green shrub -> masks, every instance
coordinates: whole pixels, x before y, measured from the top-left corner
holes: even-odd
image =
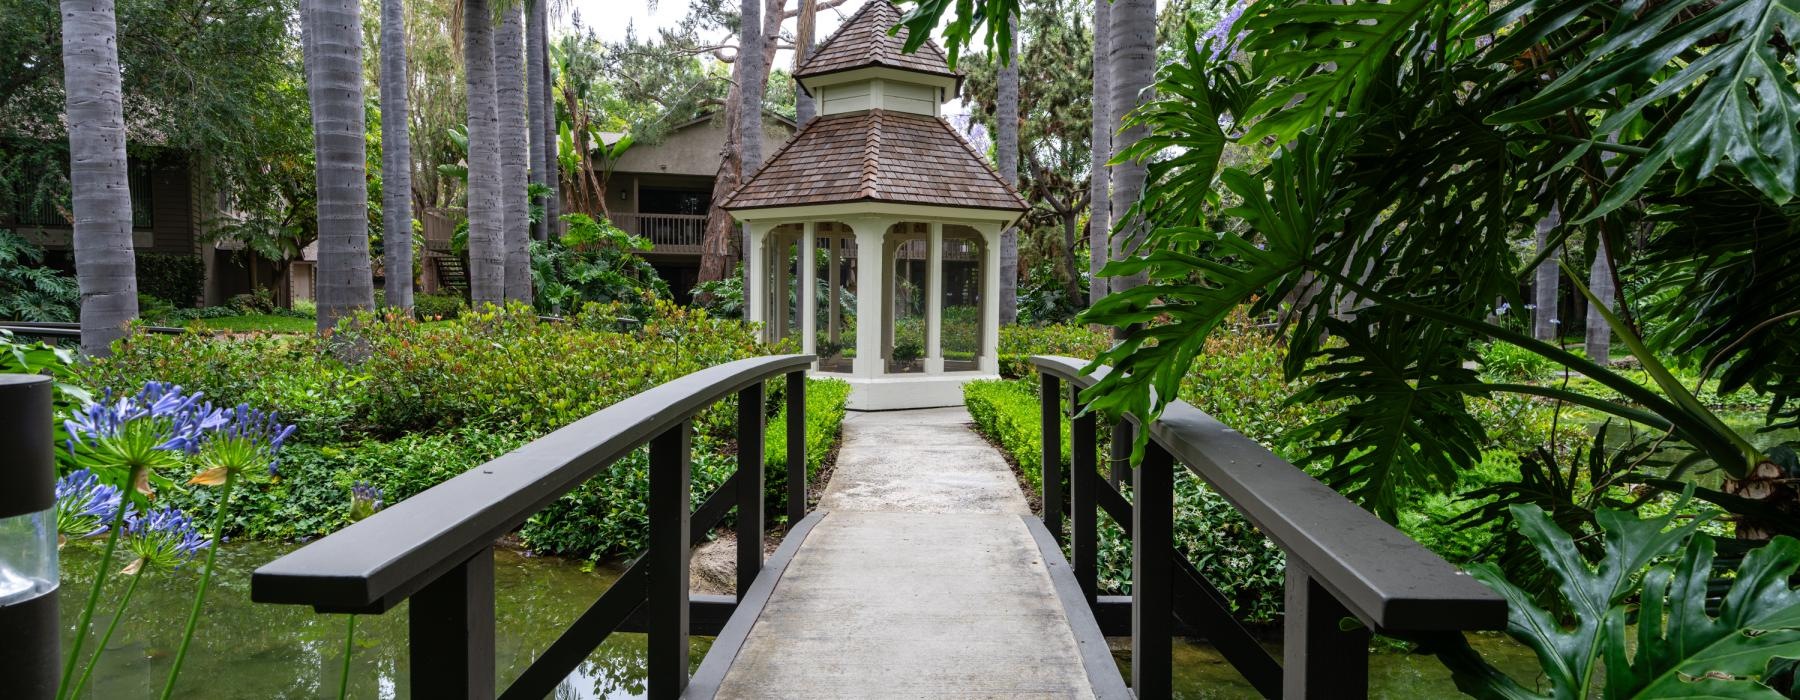
[[[417,317],[424,320],[449,320],[459,318],[467,309],[467,304],[461,296],[453,292],[449,293],[415,295],[414,302],[414,312]]]
[[[1486,376],[1493,379],[1513,381],[1529,381],[1547,378],[1556,370],[1557,364],[1541,355],[1505,342],[1492,342],[1481,347],[1479,353],[1481,371]]]
[[[245,293],[234,295],[227,300],[226,305],[241,314],[269,314],[275,312],[276,306],[272,291],[266,288],[261,288],[249,293]]]
[[[521,537],[534,551],[569,556],[595,558],[639,552],[646,548],[649,529],[647,508],[648,482],[648,452],[640,449],[606,468],[529,519],[521,531]],[[690,507],[695,508],[735,471],[736,459],[723,453],[721,444],[703,438],[695,440],[694,447]]]
[[[851,389],[847,382],[834,379],[808,379],[806,387],[806,462],[809,485],[841,435],[841,427],[846,414],[846,405]],[[767,486],[766,503],[771,514],[786,513],[787,413],[785,401],[779,401],[779,409],[766,425],[764,445],[765,478]]]
[[[1004,380],[983,380],[966,383],[963,387],[965,404],[978,431],[994,442],[1005,447],[1005,451],[1014,458],[1029,485],[1042,492],[1042,438],[1039,389],[1027,382]],[[1066,416],[1062,420],[1062,458],[1067,465],[1070,454],[1070,422]]]
[[[53,268],[42,266],[44,252],[41,248],[7,229],[0,229],[0,320],[14,320],[34,322],[65,322],[76,320],[79,306],[79,289],[75,279]]]
[[[150,253],[137,253],[135,266],[138,291],[171,302],[175,307],[188,308],[196,306],[204,296],[205,266],[201,257],[190,255]]]
[[[1004,378],[1015,378],[1035,375],[1035,368],[1029,363],[1032,355],[1060,355],[1090,360],[1112,346],[1112,340],[1108,332],[1079,324],[1054,324],[1038,326],[1018,325],[1004,326],[1000,329],[999,346],[999,371]]]

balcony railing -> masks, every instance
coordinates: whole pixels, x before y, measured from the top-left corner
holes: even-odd
[[[653,245],[652,253],[699,254],[708,216],[703,215],[636,213],[614,213],[610,217],[613,224],[629,233],[647,238]]]

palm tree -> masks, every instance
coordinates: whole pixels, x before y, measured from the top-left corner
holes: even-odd
[[[113,341],[123,336],[126,324],[138,314],[122,101],[122,76],[117,53],[116,23],[113,0],[65,0],[61,2],[67,116],[70,146],[74,252],[80,297],[81,348],[88,355],[106,356]]]
[[[510,301],[532,301],[528,243],[530,236],[528,214],[528,106],[526,95],[524,17],[522,4],[515,0],[501,8],[501,18],[494,43],[495,91],[499,132],[501,180],[501,202],[505,267],[505,298]]]
[[[1532,317],[1534,339],[1553,342],[1559,335],[1556,325],[1559,301],[1559,283],[1561,275],[1556,258],[1560,257],[1560,252],[1544,256],[1544,250],[1554,229],[1561,225],[1560,212],[1553,202],[1546,215],[1537,222],[1535,230],[1535,244],[1538,255],[1546,258],[1534,269],[1534,307]]]
[[[414,305],[411,194],[411,151],[410,144],[407,63],[404,0],[382,0],[380,55],[380,104],[382,117],[384,254],[386,305],[409,312]]]
[[[1611,261],[1611,248],[1603,234],[1595,237],[1597,248],[1591,268],[1588,287],[1600,304],[1590,303],[1586,314],[1585,349],[1588,357],[1596,362],[1609,363],[1610,357],[1612,330],[1605,317],[1605,312],[1615,310],[1617,293]]]
[[[540,48],[537,54],[544,88],[544,96],[539,102],[542,106],[543,140],[543,171],[545,175],[544,183],[548,190],[545,200],[545,223],[540,233],[546,241],[558,233],[561,211],[560,188],[560,165],[558,159],[558,130],[555,117],[556,93],[550,56],[548,0],[540,0],[534,6],[535,14],[538,18],[537,34],[539,38]]]
[[[1100,273],[1108,258],[1108,236],[1110,232],[1109,169],[1107,165],[1112,149],[1113,124],[1110,107],[1110,11],[1112,0],[1094,0],[1094,38],[1093,47],[1091,153],[1089,194],[1090,216],[1088,235],[1090,251],[1089,305],[1096,303],[1108,293],[1107,283]]]
[[[546,96],[545,49],[547,15],[545,5],[548,0],[528,0],[525,63],[528,107],[529,157],[529,176],[531,185],[546,186],[547,166],[546,160],[545,119]],[[547,217],[533,227],[532,234],[535,239],[544,240],[549,221]],[[544,202],[546,215],[548,202]]]
[[[996,160],[1000,175],[1008,184],[1016,188],[1019,183],[1018,163],[1019,155],[1019,95],[1018,48],[1015,24],[1009,15],[1003,30],[1008,36],[1008,54],[998,74],[996,126]],[[998,273],[1000,277],[999,322],[1004,325],[1017,323],[1017,285],[1019,260],[1017,227],[1010,227],[1001,233]]]
[[[471,301],[477,304],[503,302],[505,291],[505,254],[503,234],[502,189],[492,13],[488,0],[463,0],[464,58],[468,97],[468,165],[469,181],[467,199],[468,226],[467,245],[469,260]]]
[[[365,112],[363,97],[362,24],[357,0],[306,0],[302,13],[307,35],[304,48],[310,57],[306,62],[307,83],[314,124],[318,223],[317,328],[322,332],[333,328],[341,318],[374,305],[368,242],[368,214],[366,169]]]
[[[1121,118],[1150,99],[1155,67],[1155,0],[1114,0],[1110,9],[1109,48],[1111,112]],[[1111,177],[1110,215],[1116,219],[1124,216],[1142,194],[1147,173],[1144,161],[1135,159],[1115,165]],[[1118,233],[1113,238],[1113,258],[1118,259],[1135,252],[1145,235],[1142,216],[1134,216],[1128,221],[1113,221]],[[1115,156],[1149,134],[1147,128],[1141,124],[1132,124],[1116,133],[1112,147]],[[1111,285],[1115,291],[1140,286],[1147,280],[1143,273],[1113,279]]]

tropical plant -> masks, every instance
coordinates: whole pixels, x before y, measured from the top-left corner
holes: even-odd
[[[1597,514],[1603,539],[1599,560],[1591,563],[1567,532],[1535,505],[1513,505],[1514,517],[1548,571],[1554,575],[1566,616],[1541,607],[1533,592],[1517,587],[1495,566],[1475,566],[1472,574],[1505,597],[1508,604],[1508,634],[1534,650],[1544,671],[1539,688],[1528,687],[1487,663],[1459,636],[1437,651],[1464,692],[1480,698],[1589,698],[1601,686],[1607,698],[1697,697],[1778,699],[1786,695],[1764,683],[1788,660],[1800,655],[1800,591],[1789,581],[1800,567],[1800,541],[1781,536],[1745,555],[1721,596],[1710,591],[1715,573],[1715,543],[1699,529],[1713,514],[1686,519],[1680,511],[1641,520],[1627,511],[1603,510]]]
[[[0,319],[40,322],[70,321],[75,319],[79,301],[79,288],[75,281],[53,268],[42,266],[44,250],[6,229],[0,229]]]
[[[112,342],[126,335],[126,324],[137,316],[137,294],[133,253],[131,200],[127,181],[126,140],[114,0],[62,0],[62,55],[70,156],[71,214],[76,271],[80,294],[81,347],[85,354],[100,356],[110,353]]]
[[[629,234],[605,221],[597,221],[583,214],[564,215],[568,230],[557,242],[532,242],[532,267],[537,310],[552,314],[578,309],[586,302],[621,302],[641,317],[657,299],[667,299],[671,292],[652,266],[637,254],[652,249],[649,240]]]

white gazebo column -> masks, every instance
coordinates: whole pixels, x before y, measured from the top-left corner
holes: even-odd
[[[941,345],[942,305],[942,263],[943,223],[933,222],[927,225],[927,260],[925,320],[925,347],[926,351],[925,368],[926,373],[940,373],[944,371],[944,362]]]
[[[769,337],[770,327],[769,316],[765,301],[768,291],[767,268],[768,252],[765,248],[769,245],[767,233],[773,228],[773,224],[763,222],[749,223],[751,234],[751,244],[745,252],[746,279],[748,283],[744,291],[746,318],[752,322],[764,324],[765,337]]]
[[[802,223],[802,232],[799,243],[798,264],[799,271],[797,292],[799,311],[801,315],[799,326],[802,335],[800,347],[803,354],[816,354],[816,289],[817,285],[815,260],[816,238],[816,223],[812,221]]]
[[[979,357],[979,371],[986,373],[998,373],[997,359],[1000,281],[999,276],[999,252],[1002,227],[999,223],[988,223],[979,227],[984,239],[983,260],[981,267],[983,288],[982,299],[981,343]]]
[[[881,349],[883,336],[882,321],[885,316],[882,311],[883,302],[881,291],[882,238],[889,224],[885,219],[859,218],[850,222],[856,241],[858,292],[856,299],[856,355],[853,365],[853,374],[866,377],[879,376],[882,371]]]

